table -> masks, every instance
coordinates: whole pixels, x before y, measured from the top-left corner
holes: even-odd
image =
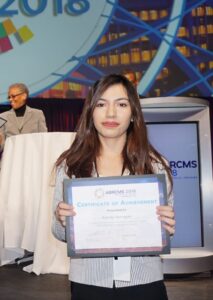
[[[5,145],[2,161],[0,175],[0,264],[3,265],[23,255],[24,249],[34,252],[34,259],[32,264],[23,269],[28,272],[33,272],[38,275],[47,273],[68,274],[69,264],[69,259],[67,256],[66,244],[54,238],[51,232],[52,212],[52,201],[54,190],[54,176],[53,167],[54,163],[60,154],[69,147],[74,138],[75,133],[54,132],[52,133],[35,133],[12,136],[7,139]]]

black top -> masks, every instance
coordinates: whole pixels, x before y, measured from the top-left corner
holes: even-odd
[[[19,108],[15,110],[14,110],[17,117],[21,117],[24,116],[26,108],[26,104],[25,104]]]

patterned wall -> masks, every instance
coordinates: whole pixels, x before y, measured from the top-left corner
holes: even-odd
[[[147,1],[133,0],[89,0],[73,1],[63,0],[41,1],[22,0],[20,1],[2,1],[0,5],[0,80],[1,84],[0,95],[0,104],[6,101],[8,87],[11,83],[23,81],[29,86],[31,96],[46,98],[84,98],[90,86],[101,76],[114,72],[126,74],[137,86],[139,94],[146,97],[175,96],[212,97],[213,87],[213,54],[212,50],[213,40],[213,0],[151,0]]]
[[[70,73],[65,80],[60,82],[51,89],[40,95],[43,97],[59,97],[68,98],[85,96],[90,85],[102,75],[114,72],[127,74],[138,86],[138,90],[141,95],[148,97],[175,95],[179,96],[208,97],[212,96],[213,76],[213,55],[212,51],[213,39],[213,12],[212,1],[154,1],[120,0],[115,10],[109,26],[101,37],[97,45],[92,51],[88,53],[83,62],[78,69]]]

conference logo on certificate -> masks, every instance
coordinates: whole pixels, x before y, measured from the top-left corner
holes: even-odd
[[[66,228],[66,235],[68,251],[68,256],[75,258],[84,257],[126,256],[155,255],[170,253],[170,246],[169,235],[163,227],[161,222],[158,218],[156,212],[156,206],[167,204],[167,196],[165,174],[156,175],[105,177],[92,178],[70,179],[64,179],[64,198],[66,202],[74,206],[76,214],[74,217],[67,217]]]

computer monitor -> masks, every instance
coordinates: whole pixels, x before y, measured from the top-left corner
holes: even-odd
[[[164,272],[168,274],[179,273],[191,273],[205,271],[213,269],[213,193],[212,170],[211,138],[210,131],[209,105],[208,101],[199,98],[177,97],[164,97],[160,98],[151,98],[141,99],[141,104],[148,130],[149,139],[153,146],[163,155],[168,159],[173,174],[174,190],[174,206],[176,218],[176,232],[171,241],[171,254],[163,256],[164,262]]]

